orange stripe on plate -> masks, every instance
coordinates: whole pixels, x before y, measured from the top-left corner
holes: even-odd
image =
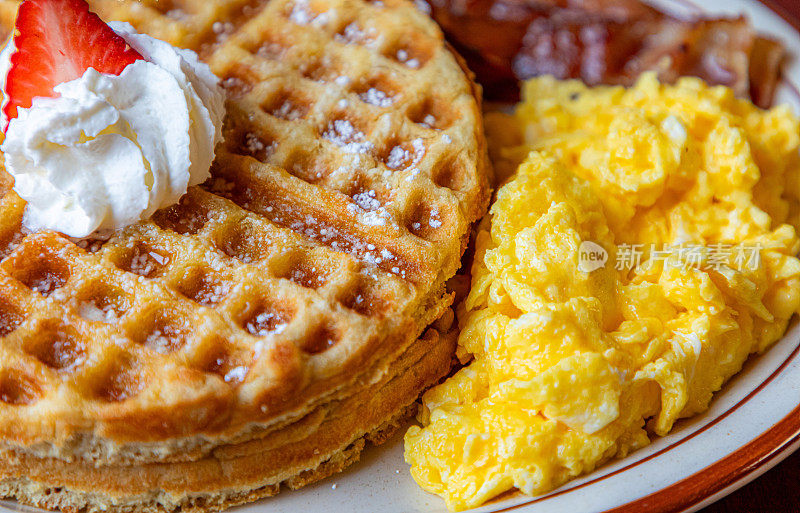
[[[571,488],[566,489],[513,506],[494,511],[500,513],[514,510],[551,499],[597,483],[619,474],[625,472],[676,448],[708,430],[729,416],[752,399],[776,378],[794,359],[800,355],[800,345],[798,345],[781,365],[757,387],[735,405],[693,433],[658,451],[644,458],[612,472]],[[751,443],[753,444],[776,429],[780,424],[788,419],[794,419],[794,425],[797,431],[800,431],[800,416],[797,409]],[[634,510],[638,513],[644,511],[651,513],[673,513],[674,509],[650,505],[647,509]],[[780,451],[782,447],[790,445],[795,441],[784,439],[782,443],[775,444],[771,449]],[[627,511],[627,504],[604,513]],[[662,490],[662,491],[673,490],[669,493],[678,493],[672,489],[684,481],[681,481]],[[724,488],[729,485],[725,485],[701,498],[702,500]],[[696,479],[696,474],[688,479]],[[711,466],[724,461],[727,457]],[[749,444],[741,449],[748,448]],[[679,500],[682,497],[674,497]],[[689,502],[689,498],[683,497]],[[706,471],[702,470],[698,474]]]
[[[800,439],[800,405],[787,416],[769,430],[750,443],[708,467],[666,488],[640,499],[608,511],[605,513],[639,513],[643,512],[676,513],[686,510],[743,479],[771,461]]]

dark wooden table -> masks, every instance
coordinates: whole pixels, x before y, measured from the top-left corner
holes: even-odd
[[[703,510],[701,513],[794,513],[800,511],[800,452],[797,452],[783,462],[762,476],[746,486]]]
[[[800,511],[800,450],[776,467],[748,485],[718,502],[704,509],[701,513],[751,513],[772,512],[779,513]],[[772,3],[783,9],[787,15],[800,19],[800,0],[774,0],[765,3]],[[800,54],[800,48],[793,48],[789,50],[796,54]]]

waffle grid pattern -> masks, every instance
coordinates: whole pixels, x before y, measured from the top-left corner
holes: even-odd
[[[26,234],[21,225],[24,204],[10,188],[13,181],[0,170],[0,440],[18,446],[65,439],[81,431],[117,441],[151,442],[220,431],[233,438],[253,422],[285,422],[341,390],[378,362],[392,360],[450,305],[443,283],[456,272],[471,223],[483,213],[488,199],[488,181],[478,107],[472,91],[432,23],[403,1],[319,0],[242,1],[168,0],[129,2],[102,0],[90,3],[104,18],[132,22],[137,28],[178,46],[196,49],[222,80],[230,95],[224,137],[208,183],[190,190],[181,203],[104,241],[71,241],[55,233]],[[0,19],[10,28],[17,1],[0,0]]]

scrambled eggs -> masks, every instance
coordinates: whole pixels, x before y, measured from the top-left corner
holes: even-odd
[[[518,148],[494,148],[507,158],[528,155],[513,177],[498,191],[496,201],[478,233],[471,291],[460,311],[459,357],[473,361],[444,383],[425,393],[419,419],[423,427],[412,427],[406,435],[406,455],[414,478],[425,489],[443,496],[452,510],[474,507],[514,486],[527,494],[543,493],[613,458],[649,444],[648,434],[666,435],[676,420],[706,410],[713,393],[740,368],[750,353],[762,351],[782,336],[792,315],[800,309],[800,273],[798,223],[800,125],[785,106],[764,112],[720,87],[710,88],[697,79],[684,79],[674,86],[662,85],[650,74],[629,90],[617,87],[588,88],[580,83],[541,78],[528,82],[515,118],[524,133],[524,153]],[[690,261],[679,248],[694,251]]]

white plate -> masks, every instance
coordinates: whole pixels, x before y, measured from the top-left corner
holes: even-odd
[[[533,498],[516,495],[472,511],[481,513],[513,511],[517,513],[569,512],[574,513],[674,513],[695,511],[751,481],[779,462],[800,446],[800,325],[795,321],[785,337],[764,355],[750,360],[743,371],[716,395],[709,411],[690,420],[679,422],[669,436],[654,440],[650,446],[622,460],[616,461],[547,495]],[[239,513],[345,512],[350,513],[445,513],[444,501],[423,491],[412,480],[403,457],[402,431],[382,446],[365,450],[360,462],[342,473],[295,492],[285,491],[275,497],[233,510]],[[707,12],[736,15],[745,12],[760,32],[779,38],[794,56],[800,54],[800,34],[776,13],[755,0],[658,0],[656,4],[678,12]],[[800,115],[800,65],[795,57],[784,69],[785,77],[777,95],[777,103],[789,103]],[[0,500],[0,510],[38,511]]]

